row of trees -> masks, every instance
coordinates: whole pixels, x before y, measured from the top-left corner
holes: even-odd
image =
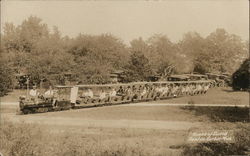
[[[74,80],[84,83],[103,83],[108,82],[109,73],[115,70],[124,70],[129,74],[128,81],[138,81],[145,80],[149,75],[162,74],[167,67],[174,66],[174,72],[178,73],[197,72],[201,73],[210,72],[224,72],[233,73],[248,55],[248,42],[244,42],[239,36],[227,33],[224,29],[217,29],[205,38],[194,32],[189,32],[183,35],[183,39],[176,43],[171,42],[166,35],[158,34],[154,35],[146,40],[140,38],[132,40],[129,46],[125,45],[122,40],[110,34],[93,35],[81,34],[74,38],[70,38],[67,36],[62,36],[59,30],[55,26],[51,32],[46,24],[39,18],[31,16],[20,25],[16,26],[11,23],[6,23],[4,27],[4,32],[1,36],[1,49],[0,53],[2,62],[8,71],[13,73],[22,72],[29,74],[36,83],[44,77],[54,83],[63,83],[64,73],[69,72],[73,74]],[[5,76],[1,72],[1,77]]]

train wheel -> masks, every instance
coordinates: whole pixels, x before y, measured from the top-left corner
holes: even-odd
[[[24,109],[22,110],[23,114],[30,114],[31,112],[32,111],[28,109]]]

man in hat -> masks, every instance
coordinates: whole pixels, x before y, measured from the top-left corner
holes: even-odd
[[[33,87],[30,91],[29,93],[31,95],[29,96],[36,97],[40,94],[39,93],[37,90],[37,88],[38,87],[34,86]]]

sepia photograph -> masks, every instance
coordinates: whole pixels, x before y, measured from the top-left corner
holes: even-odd
[[[250,68],[249,45],[249,0],[112,0],[0,0],[1,17],[0,32],[0,156],[250,156]]]

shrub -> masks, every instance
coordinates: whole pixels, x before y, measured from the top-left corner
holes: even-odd
[[[8,91],[9,89],[13,87],[13,78],[11,70],[7,65],[7,64],[3,62],[0,59],[0,96],[1,96],[5,95]]]
[[[250,59],[246,59],[248,60],[245,60],[238,70],[232,75],[232,81],[233,79],[232,86],[234,90],[240,90],[242,89],[245,90],[250,88],[250,75],[249,71],[250,67]]]

